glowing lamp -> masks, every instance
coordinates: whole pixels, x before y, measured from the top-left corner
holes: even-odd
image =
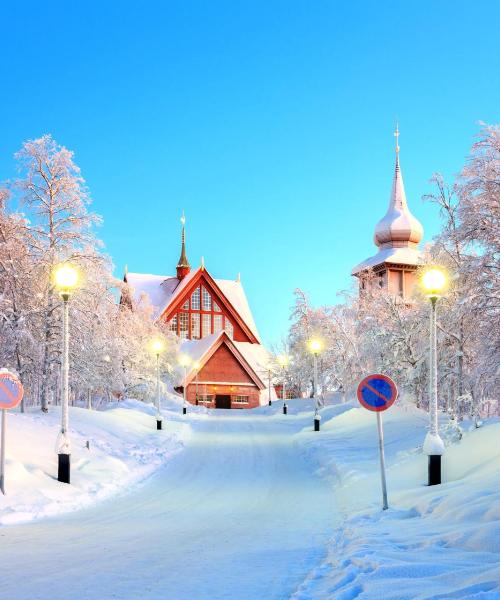
[[[285,367],[289,364],[289,358],[287,355],[283,354],[284,355],[279,355],[277,358],[277,360],[280,366],[284,368]]]
[[[447,283],[447,279],[446,272],[442,269],[434,267],[425,271],[421,279],[422,286],[427,296],[431,298],[438,298],[442,293]]]
[[[189,356],[185,354],[181,354],[179,357],[179,363],[182,367],[186,368],[190,365],[191,361],[190,357]]]
[[[68,264],[63,264],[56,268],[54,272],[54,281],[56,286],[60,291],[62,293],[68,294],[76,287],[78,280],[78,272],[75,268]]]
[[[160,339],[154,339],[151,343],[151,348],[154,353],[158,355],[164,350],[164,344],[162,340]]]
[[[316,338],[312,338],[308,343],[309,350],[314,354],[318,354],[322,351],[323,345],[322,341]]]

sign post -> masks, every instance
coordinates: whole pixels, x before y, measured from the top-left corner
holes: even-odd
[[[383,501],[383,510],[388,509],[387,491],[385,467],[384,440],[382,417],[381,413],[389,408],[396,401],[398,393],[397,388],[393,380],[387,376],[382,374],[373,374],[363,379],[358,386],[357,395],[360,404],[368,410],[376,412],[377,418],[377,425],[379,440],[379,451],[381,474],[382,493]]]
[[[3,368],[0,372],[0,399],[1,421],[0,454],[0,490],[5,496],[5,458],[6,436],[6,411],[19,405],[22,399],[24,391],[22,384],[18,378],[13,374]]]

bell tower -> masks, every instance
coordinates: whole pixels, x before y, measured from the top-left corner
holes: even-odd
[[[408,207],[399,157],[400,150],[399,143],[399,128],[397,125],[394,135],[396,139],[395,150],[395,167],[391,192],[387,211],[385,215],[375,226],[374,241],[378,249],[378,253],[362,262],[352,270],[352,274],[360,280],[360,293],[368,286],[377,286],[396,296],[408,299],[411,295],[415,279],[415,272],[421,262],[421,254],[418,246],[423,236],[423,228],[419,221],[413,216]]]

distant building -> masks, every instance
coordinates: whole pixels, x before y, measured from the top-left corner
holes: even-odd
[[[216,408],[251,408],[268,403],[268,367],[270,356],[267,350],[263,347],[239,275],[236,280],[215,280],[205,268],[203,261],[199,268],[192,270],[186,255],[185,234],[185,220],[183,216],[182,221],[181,253],[175,276],[169,276],[126,273],[125,282],[129,284],[132,306],[147,297],[155,312],[154,317],[167,323],[169,327],[181,340],[180,353],[188,358],[187,376],[180,387],[187,386],[187,400],[193,404],[197,403]],[[270,397],[277,398],[273,388]]]
[[[421,262],[421,253],[418,246],[423,236],[423,229],[421,224],[411,213],[408,207],[399,159],[399,147],[398,142],[399,132],[396,128],[396,159],[394,176],[388,209],[385,216],[376,225],[374,236],[374,241],[379,250],[376,254],[360,263],[352,270],[352,274],[359,279],[360,293],[369,286],[375,285],[395,295],[406,299],[410,299],[415,281],[415,273]]]

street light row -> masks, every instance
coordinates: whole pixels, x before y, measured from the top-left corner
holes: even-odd
[[[437,386],[437,343],[436,302],[444,294],[448,281],[447,273],[440,267],[430,267],[423,272],[420,283],[431,304],[430,321],[429,368],[429,409],[430,427],[424,442],[424,453],[428,455],[428,475],[429,485],[441,484],[441,457],[444,452],[444,444],[439,434]],[[79,280],[78,270],[67,262],[54,269],[53,279],[63,301],[62,405],[61,426],[56,445],[58,454],[58,480],[70,484],[70,466],[71,446],[68,433],[69,419],[68,409],[69,389],[69,299]],[[321,417],[319,413],[318,376],[317,358],[323,347],[323,342],[318,338],[311,338],[308,342],[308,347],[314,358],[314,393],[315,403],[314,430],[319,432]],[[156,357],[156,413],[157,429],[161,430],[163,421],[160,402],[160,354],[165,350],[165,343],[157,337],[151,344],[151,348]],[[179,358],[180,365],[184,367],[183,404],[183,414],[187,413],[187,369],[191,364],[196,371],[196,401],[198,405],[198,372],[201,365],[196,361],[192,362],[188,355],[182,354]],[[277,362],[281,366],[283,375],[282,382],[283,414],[287,414],[285,369],[291,360],[285,353],[277,356]],[[271,384],[271,370],[269,366],[269,389]],[[271,395],[269,391],[269,405],[271,405]]]

